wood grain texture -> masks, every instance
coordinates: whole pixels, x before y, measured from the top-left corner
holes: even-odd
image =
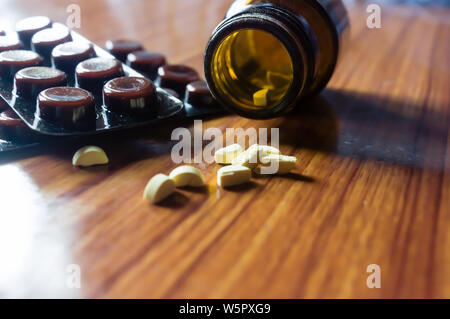
[[[365,4],[348,3],[352,26],[352,43],[325,92],[290,116],[266,121],[253,121],[233,115],[204,121],[204,127],[280,128],[281,150],[299,158],[295,173],[285,177],[259,178],[251,185],[226,191],[216,187],[217,164],[202,168],[210,187],[202,192],[182,191],[161,206],[151,206],[141,198],[145,184],[153,174],[170,172],[175,166],[170,157],[172,127],[159,127],[92,140],[64,143],[0,157],[0,297],[36,297],[265,298],[423,298],[450,297],[450,151],[449,136],[450,8],[382,3],[382,29],[367,29]],[[172,63],[186,63],[201,70],[203,49],[211,32],[223,16],[231,1],[208,0],[96,1],[77,1],[82,10],[82,34],[101,45],[108,39],[126,37],[141,40],[149,50],[164,52]],[[61,22],[67,20],[66,6],[73,1],[8,0],[1,3],[0,18],[6,27],[24,16],[43,14]],[[71,167],[71,157],[76,148],[87,143],[95,143],[105,148],[111,159],[111,166],[82,170]],[[82,289],[68,289],[66,283],[69,264],[81,265]],[[381,289],[368,289],[366,268],[370,263],[381,266]]]

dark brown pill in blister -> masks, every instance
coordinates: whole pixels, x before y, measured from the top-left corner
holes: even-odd
[[[93,45],[88,43],[70,42],[65,42],[67,43],[60,44],[55,47],[52,52],[52,57],[53,65],[57,68],[64,71],[69,73],[73,73],[78,63],[91,58],[96,57],[96,54]]]
[[[45,58],[50,58],[52,50],[58,45],[72,40],[71,34],[69,29],[63,26],[59,27],[50,28],[40,31],[33,35],[31,42],[32,42],[32,47],[34,51],[35,51]]]
[[[76,68],[76,78],[78,86],[82,88],[90,91],[96,94],[101,94],[103,87],[104,83],[114,78],[119,77],[124,75],[124,73],[120,62],[115,59],[98,57],[86,60],[78,64]]]
[[[146,78],[136,77],[121,77],[108,81],[103,88],[103,94],[104,104],[108,109],[121,114],[129,114],[133,115],[144,114],[152,114],[156,113],[157,101],[156,89],[152,82]]]
[[[2,52],[12,50],[18,50],[23,48],[24,47],[23,44],[18,38],[11,36],[0,35],[0,52]]]
[[[6,78],[12,78],[16,72],[24,68],[33,66],[37,66],[42,65],[43,59],[36,53],[32,51],[24,50],[9,50],[11,51],[0,52],[0,76]]]
[[[108,52],[109,52],[118,59],[122,61],[122,62],[126,62],[128,54],[138,51],[143,50],[141,43],[135,41],[129,40],[108,40],[105,45]]]
[[[205,81],[196,81],[187,85],[186,92],[185,101],[191,105],[200,107],[209,105],[213,102],[213,98],[211,93]]]
[[[42,16],[35,16],[31,17],[21,20],[16,23],[16,30],[20,39],[26,46],[30,46],[31,39],[34,34],[44,29],[52,27],[52,22],[48,17]]]
[[[95,109],[94,98],[90,92],[79,88],[69,87],[54,87],[42,91],[38,96],[37,115],[42,119],[62,125],[63,127],[84,129],[93,128],[95,125],[96,116]]]
[[[154,53],[143,50],[128,54],[127,59],[127,64],[134,69],[151,79],[154,80],[156,79],[158,72],[158,68],[166,64],[166,59],[164,55],[158,53]]]
[[[35,98],[43,90],[51,87],[62,86],[67,85],[67,78],[64,72],[53,68],[45,67],[31,67],[20,70],[16,73],[14,81],[14,89],[16,94],[23,97],[31,97]]]
[[[8,109],[0,113],[0,131],[3,136],[9,139],[25,138],[29,138],[33,136],[33,132],[18,116],[12,109]]]
[[[200,79],[197,71],[187,66],[181,65],[168,65],[160,67],[158,70],[159,82],[161,87],[166,87],[175,90],[181,98],[185,95],[186,87],[189,83],[196,81]]]

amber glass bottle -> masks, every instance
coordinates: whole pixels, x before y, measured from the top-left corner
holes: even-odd
[[[226,108],[245,117],[261,119],[275,117],[299,105],[299,101],[321,91],[329,81],[334,70],[349,28],[347,12],[341,0],[237,0],[231,6],[224,20],[214,31],[206,48],[204,64],[205,74],[210,90],[217,100]]]

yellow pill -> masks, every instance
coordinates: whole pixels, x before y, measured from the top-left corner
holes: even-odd
[[[175,182],[175,186],[178,187],[190,186],[193,187],[201,187],[205,185],[204,181],[204,177],[200,170],[192,166],[185,165],[176,168],[170,173],[169,177]]]
[[[226,147],[220,149],[216,151],[214,155],[215,161],[216,163],[221,164],[231,164],[232,160],[234,159],[240,154],[244,151],[240,144],[233,144]]]
[[[87,167],[97,165],[101,165],[108,164],[109,160],[104,150],[99,147],[95,146],[85,146],[77,151],[74,155],[72,159],[72,163],[74,166]]]
[[[255,173],[262,174],[288,174],[291,170],[295,168],[296,163],[297,159],[293,156],[289,156],[273,154],[268,155],[263,157],[261,161],[262,166],[254,168]]]
[[[265,88],[258,91],[253,94],[253,99],[254,105],[259,107],[263,107],[267,106],[268,102],[268,94],[269,90],[266,88]]]
[[[143,198],[147,200],[151,203],[157,203],[163,200],[175,192],[175,182],[167,176],[163,174],[158,174],[152,177],[146,186],[143,194]]]
[[[272,146],[266,145],[253,144],[246,150],[249,152],[254,152],[255,149],[258,153],[258,160],[260,160],[263,156],[273,154],[277,154],[275,155],[281,154],[280,150],[277,148]]]
[[[243,184],[249,182],[251,177],[251,171],[248,167],[236,165],[231,165],[223,167],[218,171],[217,176],[217,182],[218,186],[223,187],[233,186]]]
[[[240,154],[234,159],[232,160],[231,164],[234,165],[244,166],[249,168],[251,169],[255,168],[258,164],[259,160],[258,159],[258,154],[262,154],[260,153],[259,153],[257,148],[252,148],[254,149],[249,149],[245,151]]]

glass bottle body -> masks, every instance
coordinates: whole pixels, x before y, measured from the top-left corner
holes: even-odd
[[[301,100],[321,91],[330,80],[349,29],[347,13],[341,0],[237,0],[231,6],[225,18],[214,31],[205,51],[205,75],[211,91],[218,101],[226,108],[243,116],[253,118],[269,118],[277,116],[293,108]]]

